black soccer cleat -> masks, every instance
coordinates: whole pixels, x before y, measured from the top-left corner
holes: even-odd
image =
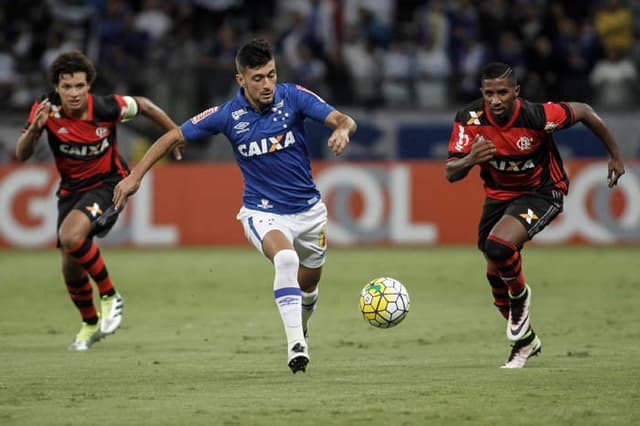
[[[294,374],[300,371],[305,372],[310,359],[307,352],[307,348],[303,344],[298,342],[289,350],[289,358],[288,365],[291,370]]]

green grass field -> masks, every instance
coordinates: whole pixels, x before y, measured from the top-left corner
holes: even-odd
[[[523,370],[499,370],[509,350],[502,319],[492,305],[481,256],[474,248],[330,249],[322,283],[319,307],[310,324],[312,359],[306,374],[291,374],[286,365],[284,333],[272,296],[272,266],[252,249],[102,250],[114,281],[125,298],[125,315],[122,329],[83,354],[65,351],[81,322],[62,285],[57,251],[0,251],[0,425],[14,425],[478,425],[640,425],[640,247],[602,248],[527,248],[524,253],[525,275],[533,290],[532,322],[543,343],[542,355],[531,360]],[[411,310],[406,320],[396,328],[385,330],[371,328],[361,317],[357,307],[358,292],[369,279],[386,275],[402,280],[411,294]]]

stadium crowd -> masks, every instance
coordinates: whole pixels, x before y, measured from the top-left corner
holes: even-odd
[[[640,49],[640,0],[489,0],[480,2],[469,0],[93,0],[35,0],[28,2],[0,1],[0,92],[2,109],[24,114],[35,99],[48,90],[45,74],[51,60],[62,51],[80,48],[97,64],[98,78],[92,89],[96,93],[129,93],[152,98],[178,122],[234,93],[234,54],[239,46],[253,36],[264,36],[276,46],[280,81],[295,81],[319,93],[331,104],[347,107],[439,110],[455,108],[479,96],[478,72],[482,65],[493,60],[511,63],[522,86],[522,95],[533,101],[569,99],[588,102],[606,112],[638,108]]]
[[[606,108],[627,108],[634,105],[639,81],[640,52],[634,42],[640,30],[640,1],[608,0],[575,1],[515,0],[490,0],[476,3],[470,0],[292,0],[87,0],[36,0],[29,2],[4,1],[0,14],[0,89],[6,107],[23,107],[45,90],[42,76],[54,56],[61,51],[76,48],[86,51],[97,64],[99,77],[95,91],[123,91],[152,96],[172,107],[177,119],[225,97],[233,90],[227,75],[234,73],[233,56],[237,46],[255,34],[265,36],[276,44],[282,80],[293,80],[319,92],[333,104],[378,107],[388,106],[443,107],[457,105],[478,95],[477,72],[481,65],[494,59],[512,64],[523,84],[524,96],[537,100],[575,99],[594,102]]]

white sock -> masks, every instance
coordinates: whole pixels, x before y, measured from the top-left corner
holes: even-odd
[[[306,330],[309,319],[316,308],[319,292],[319,287],[318,286],[311,292],[301,292],[302,300],[302,320],[303,330]]]
[[[294,250],[286,249],[278,252],[273,259],[273,263],[275,268],[274,287],[274,297],[282,319],[289,347],[294,342],[304,341],[302,322],[302,302],[301,291],[297,279],[299,264],[299,259],[297,254]]]

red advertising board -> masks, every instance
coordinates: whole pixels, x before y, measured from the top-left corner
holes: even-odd
[[[484,196],[481,182],[475,169],[466,180],[450,184],[444,178],[444,163],[436,161],[410,162],[337,162],[313,163],[314,176],[330,211],[329,242],[333,245],[423,245],[476,244],[477,224]],[[241,203],[242,177],[234,163],[173,163],[159,165],[148,174],[139,192],[131,199],[117,224],[102,244],[137,246],[247,245],[240,225],[235,218]],[[610,191],[606,186],[606,161],[566,161],[565,165],[571,180],[570,195],[565,199],[565,212],[534,240],[538,244],[607,244],[640,243],[640,162],[629,162],[619,188]],[[57,174],[52,166],[23,165],[0,167],[0,247],[53,247],[55,243]]]

